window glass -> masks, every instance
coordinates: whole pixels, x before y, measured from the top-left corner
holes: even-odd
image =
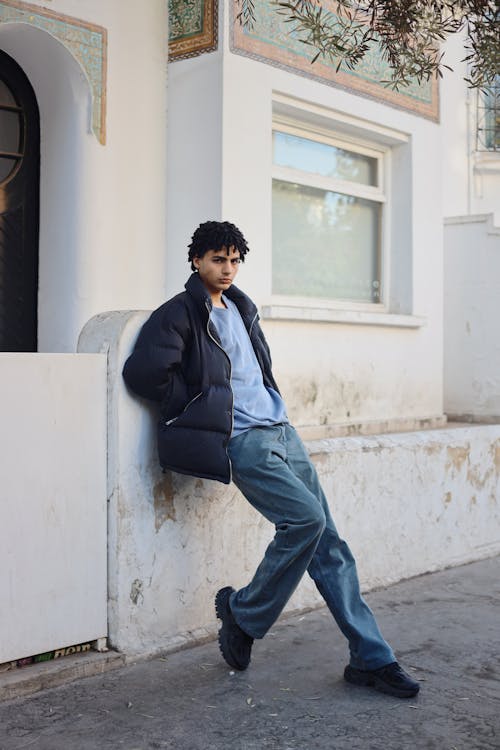
[[[18,153],[20,144],[20,118],[18,113],[0,109],[0,152]]]
[[[376,202],[337,192],[322,190],[310,186],[273,179],[273,293],[283,295],[359,301],[373,303],[380,303],[380,242],[382,205]]]
[[[384,167],[384,151],[366,144],[349,143],[348,147],[332,145],[343,141],[334,134],[311,138],[307,132],[287,125],[281,131],[277,125],[273,133],[273,258],[272,291],[276,295],[377,304],[383,303],[381,286],[383,254],[382,241],[386,199],[380,183]]]
[[[485,137],[486,147],[490,150],[500,150],[500,75],[496,76],[494,84],[485,92]]]
[[[477,150],[500,151],[500,75],[497,75],[492,84],[478,93],[477,108]]]
[[[16,102],[13,95],[10,90],[4,82],[4,81],[0,80],[0,105],[5,105],[16,106]]]
[[[15,164],[14,160],[7,159],[0,157],[0,183],[6,179],[14,168]]]
[[[377,159],[366,155],[328,144],[282,132],[276,131],[273,134],[273,160],[275,165],[291,168],[323,176],[346,180],[357,183],[373,186],[377,185]]]

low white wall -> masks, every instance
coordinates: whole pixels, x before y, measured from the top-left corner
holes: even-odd
[[[144,402],[128,393],[121,379],[121,368],[148,313],[117,312],[104,314],[89,321],[80,338],[80,351],[108,351],[109,393],[108,462],[110,610],[109,625],[112,645],[127,653],[144,653],[174,647],[216,632],[213,595],[220,586],[231,584],[237,587],[248,581],[273,535],[273,528],[251,508],[234,486],[161,472],[157,466],[154,411]],[[497,498],[500,466],[500,426],[473,426],[375,437],[339,438],[313,442],[308,445],[324,484],[337,524],[357,555],[361,580],[365,589],[440,568],[474,560],[500,551],[500,517]],[[289,604],[289,610],[313,606],[321,602],[311,582],[305,579]]]
[[[471,421],[500,422],[500,341],[498,335],[498,323],[500,308],[500,226],[494,226],[492,214],[486,215],[456,217],[445,220],[444,293],[444,411],[453,418]]]
[[[0,589],[2,593],[2,615],[0,619],[0,663],[107,636],[106,506],[106,358],[97,354],[65,355],[1,353],[0,358],[0,443]]]

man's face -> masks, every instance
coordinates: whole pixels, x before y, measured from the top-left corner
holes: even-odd
[[[192,262],[197,269],[201,278],[210,294],[217,294],[223,292],[229,288],[233,281],[238,271],[240,262],[240,252],[232,247],[229,248],[229,255],[226,248],[224,247],[219,250],[209,250],[201,257],[195,257]]]

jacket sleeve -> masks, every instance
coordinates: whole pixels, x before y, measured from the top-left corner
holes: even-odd
[[[169,388],[173,374],[180,366],[183,356],[190,339],[190,327],[186,310],[182,305],[171,305],[167,303],[154,312],[142,327],[134,348],[124,365],[123,376],[128,386],[137,394],[147,399],[155,401],[162,401]]]

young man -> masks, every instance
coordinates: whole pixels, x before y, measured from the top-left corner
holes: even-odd
[[[233,480],[250,503],[275,526],[276,534],[250,583],[237,591],[228,586],[216,593],[216,614],[223,623],[218,635],[222,656],[231,667],[242,671],[249,665],[253,640],[262,638],[275,622],[306,570],[311,575],[350,647],[350,661],[343,675],[348,682],[371,687],[401,698],[416,696],[420,686],[397,665],[393,651],[383,638],[370,609],[361,596],[354,559],[346,543],[339,538],[315,470],[302,443],[289,420],[272,372],[270,352],[259,324],[256,305],[232,283],[249,249],[241,232],[231,223],[210,221],[200,225],[192,237],[188,256],[193,272],[183,291],[156,310],[143,327],[122,373],[128,385],[141,396],[160,402],[161,415],[158,437],[160,465],[169,470],[228,483]]]

